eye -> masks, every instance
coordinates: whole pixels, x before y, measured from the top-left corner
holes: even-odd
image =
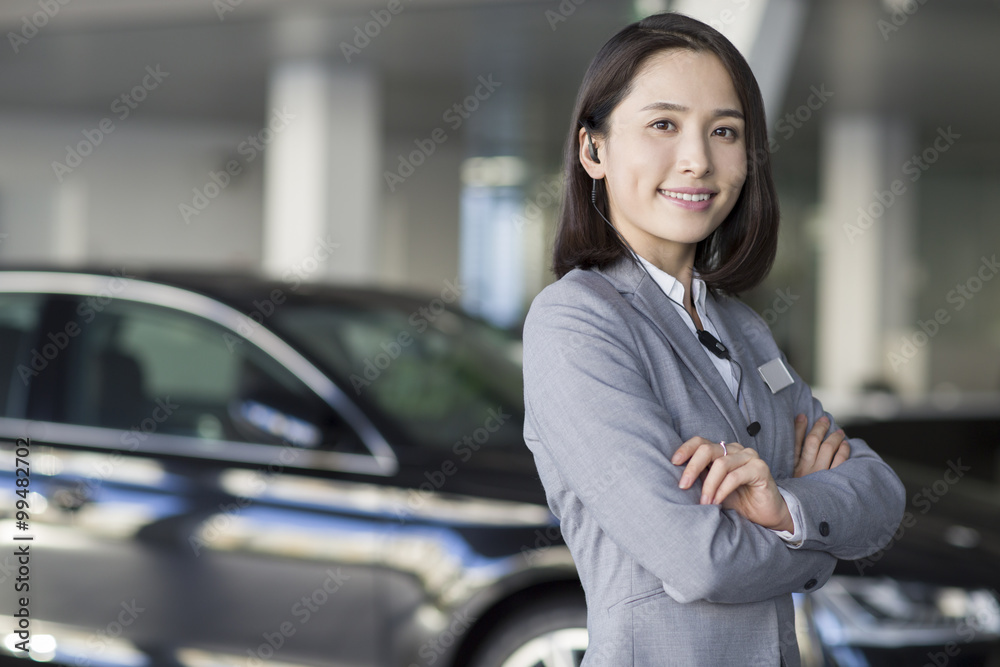
[[[712,133],[718,136],[728,139],[735,139],[738,137],[738,133],[733,128],[725,127],[721,127],[723,128],[718,128]]]
[[[676,129],[672,121],[666,120],[659,120],[652,123],[650,126],[658,130],[667,130]]]

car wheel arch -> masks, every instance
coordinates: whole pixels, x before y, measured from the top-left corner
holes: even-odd
[[[585,603],[584,593],[578,578],[570,577],[531,582],[514,589],[506,590],[502,596],[498,596],[476,613],[474,623],[458,645],[447,664],[451,667],[467,667],[479,648],[488,640],[495,629],[510,618],[519,609],[529,604],[537,605],[540,601],[559,598],[570,599],[577,598],[581,604]]]

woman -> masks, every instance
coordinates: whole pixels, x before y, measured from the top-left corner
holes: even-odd
[[[524,327],[525,437],[586,592],[590,641],[585,666],[799,665],[791,593],[815,590],[828,579],[838,558],[859,559],[884,547],[902,517],[905,491],[895,473],[860,439],[848,441],[780,352],[763,320],[733,296],[759,283],[770,269],[776,250],[778,206],[770,174],[764,113],[758,86],[744,58],[720,33],[698,21],[676,14],[657,14],[624,29],[603,47],[589,67],[579,93],[566,152],[566,192],[554,252],[554,269],[559,279],[535,297]]]

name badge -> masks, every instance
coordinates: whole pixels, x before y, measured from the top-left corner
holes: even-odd
[[[774,394],[783,389],[793,384],[794,380],[780,358],[777,358],[764,364],[757,369],[761,376],[772,392]]]

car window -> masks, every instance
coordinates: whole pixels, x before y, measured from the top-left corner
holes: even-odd
[[[0,294],[0,417],[23,417],[28,389],[35,367],[40,367],[43,361],[33,360],[30,349],[39,320],[42,299],[39,295],[29,294]],[[42,349],[34,351],[40,356],[49,351]]]
[[[80,317],[81,332],[74,341],[74,350],[67,367],[61,421],[77,424],[217,440],[294,445],[298,447],[361,451],[361,442],[346,428],[329,406],[292,373],[260,349],[213,322],[181,311],[118,299],[97,311],[82,304],[74,313]]]
[[[347,387],[351,396],[383,413],[417,443],[430,447],[447,448],[466,438],[488,434],[489,447],[523,446],[522,374],[519,359],[520,341],[507,333],[451,311],[423,314],[389,306],[354,306],[313,303],[288,303],[275,315],[273,325],[321,360],[325,367]]]

